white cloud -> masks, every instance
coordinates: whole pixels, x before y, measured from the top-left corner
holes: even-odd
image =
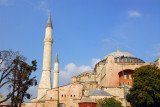
[[[40,1],[37,7],[37,9],[44,11],[48,14],[49,13],[49,9],[48,4],[46,1],[42,0],[43,1]]]
[[[136,11],[129,11],[128,13],[130,17],[140,17],[141,15],[142,14]]]
[[[154,56],[156,56],[160,57],[160,43],[159,43],[155,45],[153,49],[155,51],[151,54]]]
[[[99,59],[93,58],[92,59],[91,67],[94,68],[95,66],[101,59],[97,58]]]
[[[31,99],[25,99],[25,102],[30,102],[30,100],[37,97],[38,88],[38,84],[37,86],[33,86],[29,87],[30,88],[26,91],[30,94],[31,94]]]
[[[155,56],[160,56],[160,52],[156,52],[151,55]]]
[[[69,84],[67,83],[71,82],[71,80],[73,76],[77,76],[77,75],[82,73],[83,72],[91,70],[93,70],[94,67],[96,63],[97,63],[101,60],[98,58],[99,59],[93,58],[90,66],[85,65],[79,66],[75,65],[77,64],[71,63],[67,64],[64,68],[64,70],[61,70],[60,73],[59,77],[61,78],[59,80],[60,86],[62,85]]]
[[[31,86],[28,91],[34,92],[32,91],[37,91],[38,87],[39,86]]]
[[[81,65],[83,66],[77,66],[73,63],[70,63],[66,65],[64,69],[65,70],[60,71],[60,76],[59,74],[60,80],[59,78],[60,82],[59,81],[60,85],[69,84],[67,83],[71,82],[72,77],[75,76],[76,76],[81,73],[85,71],[92,70],[91,67],[92,66]]]
[[[9,3],[9,0],[0,0],[0,5],[5,5],[6,7]]]
[[[13,2],[13,0],[0,0],[0,5],[7,6],[12,4]]]

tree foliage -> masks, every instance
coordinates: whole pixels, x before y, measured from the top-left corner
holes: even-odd
[[[36,66],[37,62],[34,60],[33,60],[31,65],[27,64],[25,61],[26,57],[25,59],[23,56],[16,52],[10,51],[3,51],[3,55],[1,51],[1,60],[2,58],[0,65],[1,76],[0,79],[0,88],[4,88],[3,87],[6,83],[10,91],[9,92],[5,99],[2,101],[0,101],[0,103],[1,103],[11,98],[11,106],[17,106],[18,104],[20,107],[22,102],[23,104],[24,98],[30,99],[30,95],[31,94],[27,93],[27,89],[28,90],[30,86],[37,85],[36,77],[31,77],[32,72],[36,70],[37,64]]]
[[[132,77],[133,77],[133,85],[131,89],[130,88],[130,92],[127,96],[127,99],[131,104],[133,107],[160,107],[160,69],[156,66],[147,65],[136,69],[134,72],[134,73]]]
[[[100,107],[121,107],[122,102],[121,104],[121,102],[116,100],[117,99],[111,98],[104,98],[102,101],[101,99],[97,101],[97,106]]]

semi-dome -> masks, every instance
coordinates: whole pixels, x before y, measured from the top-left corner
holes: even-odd
[[[115,59],[115,62],[118,63],[146,63],[144,61],[136,57],[130,53],[126,52],[120,52],[118,49],[117,52],[113,52],[105,56],[102,61],[103,61],[107,60],[108,56],[112,55]]]
[[[101,90],[97,90],[92,92],[88,95],[91,96],[111,96],[111,94],[105,91]]]
[[[89,71],[87,71],[83,72],[77,76],[79,76],[90,75],[91,74],[95,74],[97,73],[92,70]]]

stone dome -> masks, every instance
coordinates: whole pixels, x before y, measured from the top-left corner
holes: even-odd
[[[121,56],[125,57],[129,57],[136,58],[135,56],[130,53],[126,52],[122,52],[118,51],[117,52],[113,52],[105,56],[103,59],[105,59],[110,55],[114,56],[115,57],[123,57]]]
[[[97,90],[92,92],[88,95],[91,96],[111,96],[110,93],[107,92],[102,90]]]
[[[102,62],[106,60],[107,60],[108,56],[111,55],[115,58],[115,62],[118,63],[146,63],[144,61],[136,57],[130,53],[126,52],[120,52],[118,49],[117,52],[113,52],[105,56],[102,60]]]

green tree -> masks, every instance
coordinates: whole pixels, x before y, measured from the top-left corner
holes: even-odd
[[[100,107],[121,107],[122,102],[121,104],[121,102],[116,100],[117,99],[111,98],[104,98],[102,101],[101,99],[97,101],[97,106]]]
[[[0,81],[0,88],[4,88],[2,87],[7,84],[10,90],[10,91],[4,100],[0,102],[1,103],[11,98],[11,107],[19,105],[19,107],[21,107],[21,103],[23,103],[24,99],[25,98],[29,99],[31,94],[27,93],[27,89],[28,90],[30,86],[37,85],[36,77],[34,75],[33,77],[31,76],[32,72],[36,70],[37,64],[36,66],[37,62],[34,60],[33,60],[31,65],[30,65],[25,62],[26,58],[25,58],[21,55],[15,52],[11,51],[3,51],[4,54],[1,54],[1,60],[2,58],[0,65],[1,76]]]
[[[145,65],[147,66],[143,66],[139,68],[135,69],[134,73],[132,77],[133,77],[133,85],[131,89],[130,88],[130,92],[127,96],[127,100],[131,103],[132,107],[160,107],[160,70],[157,66]]]

